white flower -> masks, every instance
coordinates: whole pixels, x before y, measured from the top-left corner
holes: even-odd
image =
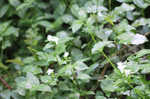
[[[97,6],[95,5],[93,6],[91,6],[87,8],[87,12],[90,13],[96,13],[97,9]]]
[[[64,57],[68,57],[69,55],[68,51],[67,53],[66,51],[64,54]]]
[[[59,38],[54,36],[48,35],[47,40],[50,41],[55,42],[57,45],[58,43]]]
[[[103,17],[103,15],[99,10],[98,15],[99,17]]]
[[[124,95],[130,96],[130,91],[128,90],[129,91],[122,92],[120,92]]]
[[[50,69],[48,69],[47,72],[48,76],[49,75],[52,73],[53,73],[54,70]]]
[[[108,47],[111,48],[116,46],[113,44],[109,44]]]
[[[118,64],[117,62],[118,68],[119,69],[121,73],[125,73],[126,77],[127,76],[132,73],[130,72],[132,71],[125,69],[126,65],[124,63],[120,62]]]
[[[132,73],[131,72],[130,70],[129,70],[124,70],[125,75],[127,76]]]
[[[133,41],[132,39],[131,44],[133,44],[137,45],[145,43],[147,40],[148,39],[144,36],[139,34],[137,34],[133,37]]]
[[[121,62],[117,63],[118,67],[118,68],[121,72],[122,74],[123,72],[125,67],[126,66],[122,64],[124,63]]]
[[[26,88],[28,89],[32,88],[32,86],[28,81],[26,84]]]
[[[63,64],[67,64],[67,61],[63,61],[62,65]]]
[[[86,12],[84,10],[80,10],[79,13],[79,15],[85,18],[86,16]]]

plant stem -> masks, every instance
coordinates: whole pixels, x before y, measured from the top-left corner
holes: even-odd
[[[94,42],[95,44],[96,42],[96,40],[93,34],[91,32],[90,35],[92,39]]]
[[[1,50],[0,55],[1,53],[0,57],[2,62],[3,56],[3,50],[2,45],[3,47],[3,40],[1,43]]]
[[[103,55],[106,59],[111,65],[114,69],[120,73],[120,71],[116,68],[115,64],[113,64],[111,60],[103,51],[98,51],[103,54]],[[90,32],[91,37],[94,42],[95,44],[96,42],[96,40],[93,34],[91,33]]]
[[[109,1],[109,10],[111,10],[111,2],[113,1],[109,0],[108,3]]]
[[[141,9],[141,13],[144,18],[145,16],[144,9]]]
[[[120,73],[120,71],[116,68],[115,64],[113,64],[110,58],[102,51],[100,51],[106,59],[111,65],[114,69]]]

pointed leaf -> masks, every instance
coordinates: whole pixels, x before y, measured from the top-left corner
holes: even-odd
[[[77,20],[73,22],[72,27],[72,32],[75,33],[76,32],[82,27],[83,23],[81,20]]]

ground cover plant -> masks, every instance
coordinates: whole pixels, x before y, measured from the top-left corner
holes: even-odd
[[[0,99],[150,99],[150,47],[149,43],[150,35],[150,17],[149,13],[150,9],[150,0],[0,0]]]

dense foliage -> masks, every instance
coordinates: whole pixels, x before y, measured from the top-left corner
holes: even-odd
[[[150,99],[150,48],[149,42],[150,32],[150,17],[149,13],[150,9],[150,0],[0,0],[0,99]]]

